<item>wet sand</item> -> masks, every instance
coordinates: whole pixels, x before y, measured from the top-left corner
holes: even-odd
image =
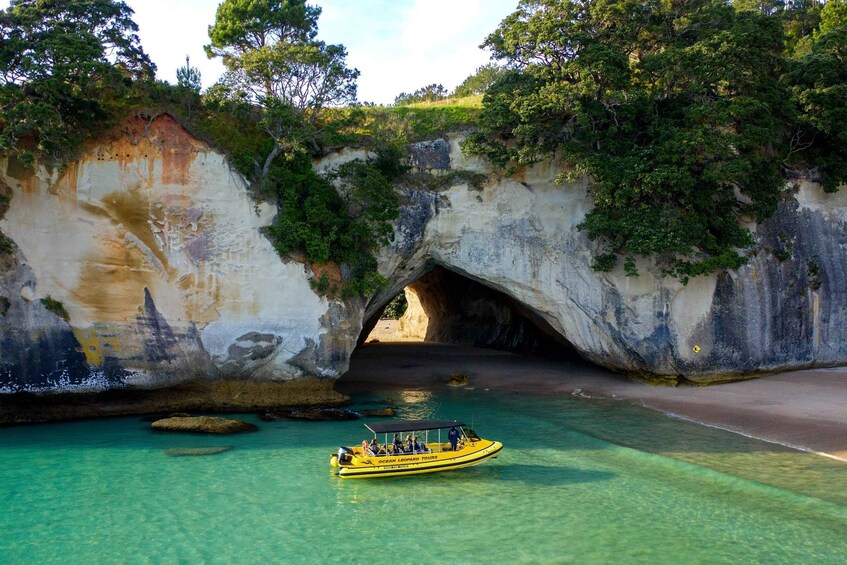
[[[450,374],[461,373],[470,377],[468,388],[620,399],[671,415],[768,441],[827,456],[847,462],[847,369],[816,369],[762,376],[756,379],[706,387],[666,387],[633,382],[626,377],[580,360],[524,356],[499,351],[433,343],[368,343],[356,349],[349,370],[334,387],[343,394],[360,390],[411,388],[435,389],[448,386]]]

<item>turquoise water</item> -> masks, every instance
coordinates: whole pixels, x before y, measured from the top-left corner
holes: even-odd
[[[327,459],[340,443],[353,445],[366,437],[361,422],[325,423],[259,422],[259,433],[218,438],[153,433],[139,417],[0,429],[0,563],[187,562],[384,563],[503,563],[507,562],[654,563],[847,563],[847,465],[681,421],[619,403],[462,390],[438,394],[404,390],[354,399],[363,406],[395,403],[403,418],[455,418],[471,420],[481,436],[502,440],[507,447],[498,459],[473,468],[428,476],[343,482],[332,474]],[[199,457],[170,457],[165,451],[173,448],[233,445],[226,453]]]

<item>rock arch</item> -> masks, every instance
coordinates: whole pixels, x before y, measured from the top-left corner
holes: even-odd
[[[514,352],[535,354],[562,353],[575,354],[573,347],[544,320],[512,298],[481,283],[439,265],[434,266],[404,288],[408,308],[399,321],[398,333],[401,338],[420,341],[457,344],[498,349]],[[384,307],[376,311],[365,323],[358,341],[360,345],[380,318]]]

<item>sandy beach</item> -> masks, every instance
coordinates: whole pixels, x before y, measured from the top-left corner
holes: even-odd
[[[442,344],[385,342],[367,343],[356,350],[351,360],[350,371],[337,382],[336,389],[341,392],[380,388],[447,388],[450,374],[461,373],[469,376],[468,388],[620,399],[677,417],[724,429],[756,438],[827,456],[847,462],[847,369],[816,369],[762,376],[750,380],[706,387],[665,387],[633,382],[626,377],[578,359],[565,359],[525,356],[499,351]]]

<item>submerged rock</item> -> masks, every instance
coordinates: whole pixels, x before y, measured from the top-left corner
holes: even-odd
[[[470,384],[470,380],[469,376],[463,373],[453,373],[449,375],[448,386],[455,387],[464,387]]]
[[[241,420],[215,417],[199,416],[201,417],[172,417],[156,421],[151,424],[152,429],[160,431],[170,431],[196,433],[223,434],[230,434],[254,431],[259,430],[256,425]]]
[[[214,446],[210,447],[197,447],[175,448],[165,449],[165,455],[172,457],[199,456],[213,455],[225,452],[233,449],[235,446]]]
[[[373,409],[360,411],[361,416],[366,417],[392,417],[396,416],[396,411],[390,407],[386,407],[381,409]]]

